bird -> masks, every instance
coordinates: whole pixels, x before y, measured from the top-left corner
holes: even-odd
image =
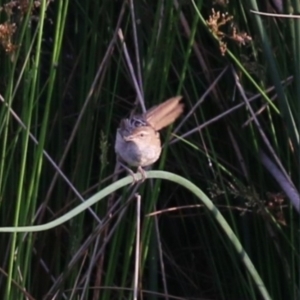
[[[137,167],[137,171],[141,173],[143,182],[146,178],[146,174],[143,168],[151,165],[159,159],[162,149],[159,131],[172,123],[183,113],[184,105],[181,101],[183,97],[181,96],[175,96],[158,105],[151,108],[143,114],[135,115],[129,118],[122,119],[116,133],[115,150],[119,162],[132,176],[135,183],[137,180],[131,169],[126,166],[126,164],[132,167]]]

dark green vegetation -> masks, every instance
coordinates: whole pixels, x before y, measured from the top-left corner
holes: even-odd
[[[129,116],[134,109],[140,110],[137,94],[137,85],[141,90],[141,97],[148,108],[176,95],[184,95],[185,114],[175,125],[162,133],[163,140],[170,142],[153,168],[175,173],[192,182],[208,196],[226,220],[242,245],[242,250],[214,209],[210,212],[194,193],[173,182],[159,179],[149,179],[140,185],[123,187],[60,226],[41,232],[15,233],[0,233],[0,299],[132,299],[137,291],[139,299],[298,299],[299,295],[299,205],[300,20],[256,16],[249,9],[259,10],[255,1],[235,1],[223,6],[212,1],[88,1],[55,0],[49,3],[14,1],[0,12],[0,157],[0,226],[27,226],[47,223],[65,214],[118,179],[113,177],[115,166],[114,142],[116,129],[122,117]],[[285,12],[300,11],[298,0],[291,0],[291,7]],[[139,200],[142,207],[137,214]],[[8,2],[0,1],[1,6]]]

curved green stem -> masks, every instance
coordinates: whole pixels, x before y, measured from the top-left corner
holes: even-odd
[[[221,226],[221,227],[228,237],[234,246],[238,254],[251,275],[264,299],[271,299],[271,298],[263,282],[247,254],[243,248],[240,242],[223,216],[214,204],[195,184],[180,176],[168,172],[160,171],[150,171],[146,173],[148,178],[156,178],[169,180],[181,185],[198,197],[207,208],[213,215],[215,219]],[[47,230],[55,227],[61,225],[82,212],[100,200],[119,189],[127,185],[132,183],[133,179],[132,176],[128,176],[110,185],[97,193],[83,203],[64,215],[51,222],[42,225],[15,227],[4,227],[0,228],[0,232],[34,232]],[[141,179],[141,174],[135,174],[136,178]]]

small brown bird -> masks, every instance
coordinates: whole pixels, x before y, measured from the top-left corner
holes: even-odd
[[[127,166],[123,164],[124,162],[131,166],[137,167],[139,172],[142,174],[142,179],[145,180],[146,174],[143,168],[152,164],[157,161],[161,153],[161,143],[160,136],[158,131],[174,122],[182,113],[184,105],[180,102],[183,96],[178,96],[169,99],[161,104],[150,109],[145,113],[141,115],[136,115],[128,119],[121,120],[120,126],[117,130],[115,145],[115,151],[121,164],[133,177],[135,182],[136,180],[134,174]]]

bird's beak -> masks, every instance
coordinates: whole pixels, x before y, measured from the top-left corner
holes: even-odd
[[[127,142],[132,140],[132,136],[125,136],[123,137],[124,141],[126,141]]]

